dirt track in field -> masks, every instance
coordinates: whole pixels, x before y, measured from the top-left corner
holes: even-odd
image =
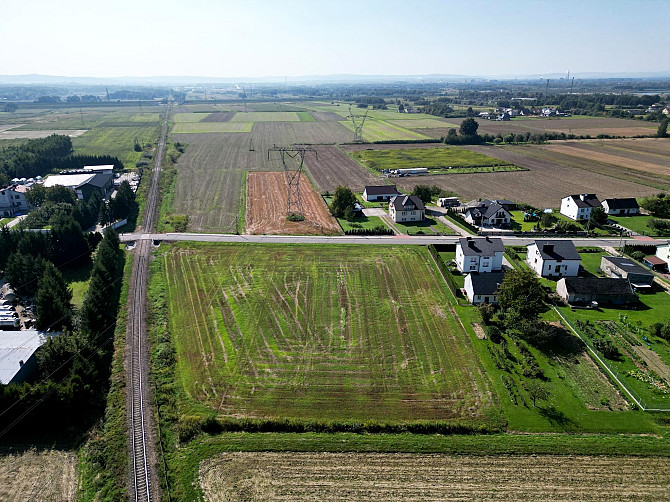
[[[18,454],[4,455],[0,456],[0,500],[13,502],[34,501],[75,501],[77,488],[77,458],[75,454],[61,451],[37,451],[31,450]]]
[[[577,500],[603,501],[608,500],[666,500],[670,483],[670,459],[662,458],[572,456],[461,456],[401,454],[283,453],[260,453],[247,452],[221,454],[202,462],[199,472],[200,483],[208,502],[240,501],[302,501],[309,502],[390,500],[405,502],[459,500],[554,501]]]
[[[345,186],[353,190],[363,192],[365,185],[379,185],[385,183],[382,179],[375,176],[352,159],[336,146],[319,146],[318,151],[318,156],[307,156],[305,161],[308,171],[318,190],[323,191],[333,191],[340,185]]]
[[[236,112],[216,112],[206,116],[201,122],[229,122]]]
[[[322,198],[312,188],[305,174],[301,174],[300,191],[303,213],[306,220],[299,222],[287,221],[286,216],[288,189],[287,179],[284,172],[250,172],[247,176],[247,187],[245,220],[247,233],[252,234],[323,235],[336,235],[341,233],[340,227],[336,220],[331,216]]]

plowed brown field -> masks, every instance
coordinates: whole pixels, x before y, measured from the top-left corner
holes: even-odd
[[[345,186],[353,190],[363,192],[365,185],[378,185],[383,183],[382,179],[375,176],[348,156],[336,146],[319,146],[318,151],[318,156],[308,156],[305,160],[306,167],[318,190],[323,191],[334,191],[336,187],[340,185]]]
[[[200,483],[206,499],[211,502],[236,501],[307,501],[311,502],[346,501],[350,502],[375,500],[384,501],[509,500],[519,501],[612,500],[666,500],[670,484],[670,458],[610,457],[583,456],[575,457],[542,455],[536,456],[459,456],[404,454],[289,453],[223,453],[202,462],[199,472]]]
[[[396,179],[399,189],[410,191],[417,184],[437,185],[458,195],[467,200],[482,198],[502,198],[530,204],[542,208],[555,208],[560,206],[560,199],[566,195],[589,192],[596,193],[601,199],[615,197],[644,197],[658,193],[658,188],[643,185],[624,179],[618,179],[609,174],[590,172],[584,169],[569,167],[570,163],[566,164],[530,157],[536,151],[552,154],[537,147],[538,145],[515,147],[471,146],[467,148],[497,158],[528,169],[528,171],[478,174],[465,174],[449,176],[433,176],[409,177]],[[623,169],[611,166],[615,173]]]
[[[334,235],[341,234],[341,229],[338,223],[330,214],[323,200],[311,186],[305,174],[301,173],[300,191],[303,213],[305,217],[305,221],[295,222],[286,219],[286,215],[288,191],[288,182],[284,172],[251,172],[247,174],[246,227],[247,233],[254,234],[324,235]]]
[[[493,121],[481,119],[476,119],[479,124],[478,132],[491,134],[524,133],[528,131],[532,133],[553,132],[580,135],[587,135],[596,136],[600,134],[605,134],[613,136],[623,136],[654,135],[657,125],[650,123],[627,119],[591,117],[585,118],[568,117],[564,118],[538,118],[514,119],[510,121]]]

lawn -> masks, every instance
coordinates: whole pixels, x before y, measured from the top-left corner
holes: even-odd
[[[394,222],[393,225],[403,233],[409,235],[455,235],[455,231],[435,218],[425,217],[424,221],[416,222],[406,222],[402,223],[398,222]]]
[[[92,266],[92,260],[86,260],[85,262],[74,266],[69,266],[62,269],[62,273],[68,285],[72,289],[73,295],[72,302],[76,307],[80,307],[83,301],[84,296],[88,288]]]
[[[344,231],[356,229],[371,229],[379,227],[388,228],[384,223],[380,217],[376,216],[364,216],[356,217],[353,220],[349,221],[343,218],[337,218],[340,225]]]
[[[10,223],[14,218],[15,217],[9,217],[5,218],[1,218],[0,221],[0,227],[4,226]]]
[[[365,167],[374,171],[417,168],[422,168],[446,170],[450,167],[457,171],[458,168],[506,166],[512,166],[508,162],[502,161],[489,156],[459,147],[453,146],[449,147],[423,148],[378,150],[359,150],[348,153],[351,157]]]
[[[176,123],[187,123],[200,122],[210,114],[208,113],[176,113],[172,116],[172,120]]]
[[[653,229],[648,226],[649,222],[654,218],[649,215],[637,215],[635,216],[608,216],[609,219],[630,230],[639,234],[653,236],[665,236],[670,234],[667,232],[663,233]]]
[[[511,211],[512,219],[510,226],[511,229],[517,231],[533,231],[539,222],[535,221],[530,221],[528,222],[524,221],[524,211],[518,210],[514,210],[516,211]]]
[[[288,418],[303,421],[377,420],[386,422],[421,420],[455,421],[482,424],[495,399],[473,349],[471,339],[449,308],[445,285],[424,248],[347,246],[273,245],[183,245],[168,246],[162,253],[163,266],[151,281],[166,281],[170,329],[175,341],[179,391],[191,409],[200,409],[198,402],[227,417]]]

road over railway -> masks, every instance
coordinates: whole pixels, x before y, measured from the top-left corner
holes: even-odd
[[[138,502],[147,502],[161,500],[160,489],[157,473],[156,434],[154,425],[153,402],[149,375],[150,367],[146,325],[147,285],[149,270],[149,261],[152,248],[150,240],[140,240],[134,249],[134,260],[128,295],[128,317],[126,339],[125,364],[127,375],[127,402],[129,437],[129,448],[131,459],[129,477],[129,499]],[[167,104],[165,111],[161,133],[158,144],[141,230],[152,232],[157,214],[158,185],[168,128],[170,105]]]
[[[309,244],[348,244],[399,245],[424,245],[440,243],[456,243],[461,236],[318,236],[257,235],[215,234],[189,233],[147,233],[137,232],[124,234],[120,236],[121,241],[126,243],[139,242],[148,240],[173,242],[180,241],[245,243],[253,244],[270,243]],[[575,246],[619,247],[622,243],[637,244],[645,243],[635,239],[607,238],[573,238],[572,240]],[[501,237],[506,245],[527,245],[534,241],[534,238],[522,237]],[[543,240],[565,240],[565,238],[550,238],[542,237]],[[655,240],[659,244],[664,244],[666,240]]]

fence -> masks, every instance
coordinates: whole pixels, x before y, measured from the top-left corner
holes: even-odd
[[[607,362],[603,356],[584,339],[581,335],[570,323],[554,305],[554,309],[564,322],[569,329],[586,345],[587,349],[595,358],[598,362],[616,382],[621,389],[625,392],[642,411],[646,411],[669,412],[670,408],[663,408],[659,407],[654,403],[648,403],[641,399],[639,395],[627,386],[620,378],[621,374]]]

